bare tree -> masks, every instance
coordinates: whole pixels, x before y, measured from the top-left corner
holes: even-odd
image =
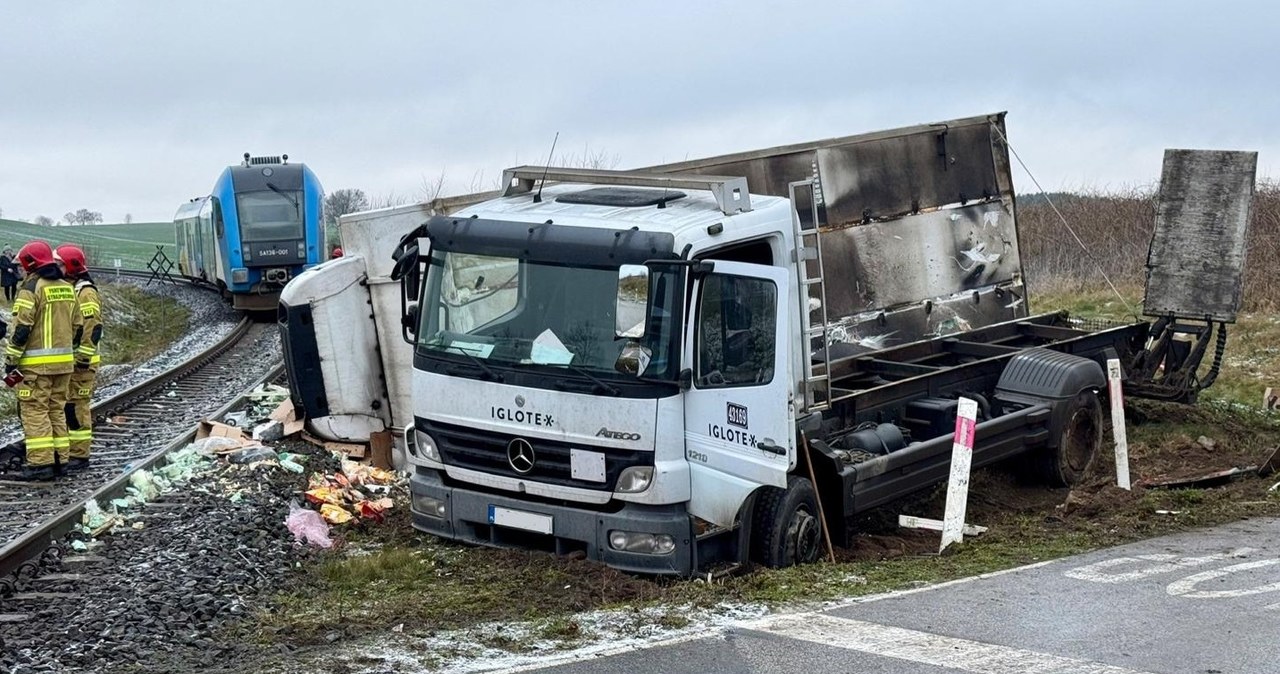
[[[386,194],[375,197],[371,200],[370,207],[373,209],[377,209],[395,207],[405,205],[412,202],[411,196],[397,193],[393,190]]]
[[[430,202],[443,195],[446,175],[446,169],[441,169],[440,173],[434,178],[428,178],[424,175],[422,179],[419,196],[422,202]]]
[[[131,213],[126,213],[123,220],[124,224],[132,224],[133,220],[133,217]]]
[[[350,213],[360,212],[370,208],[369,200],[363,190],[355,188],[338,189],[326,197],[324,203],[324,218],[326,226],[332,227],[336,225],[340,216]]]
[[[42,226],[53,226],[55,221],[51,218],[45,215],[39,215],[34,219],[34,224]]]
[[[616,168],[620,161],[620,156],[615,153],[609,153],[604,150],[593,151],[588,142],[584,147],[581,155],[573,154],[562,155],[553,164],[564,167],[608,170]]]
[[[91,225],[100,224],[103,220],[102,212],[92,211],[82,208],[74,212],[68,212],[63,216],[68,225]]]

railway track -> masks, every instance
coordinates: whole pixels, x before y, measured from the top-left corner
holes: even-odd
[[[251,366],[262,371],[261,381],[282,377],[282,363],[263,363],[261,341],[273,337],[274,325],[254,322],[246,316],[225,338],[169,370],[93,405],[95,421],[91,468],[52,482],[30,483],[6,480],[0,473],[0,595],[13,592],[24,576],[38,575],[41,555],[60,557],[62,553],[56,542],[78,522],[86,501],[93,498],[103,503],[122,494],[132,473],[153,464],[171,450],[184,445],[199,419],[217,415],[237,394],[226,389],[230,375]],[[19,455],[13,444],[0,449],[0,458],[12,464]]]

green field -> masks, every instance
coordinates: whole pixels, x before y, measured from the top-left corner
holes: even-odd
[[[0,245],[8,245],[16,251],[26,242],[37,239],[43,240],[55,246],[66,243],[76,244],[83,248],[91,266],[112,267],[115,259],[121,260],[121,266],[126,269],[146,269],[147,263],[155,253],[157,245],[162,245],[168,258],[176,261],[173,224],[164,222],[78,226],[43,226],[11,220],[0,219]]]

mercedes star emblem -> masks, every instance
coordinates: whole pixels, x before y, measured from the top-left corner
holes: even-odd
[[[528,474],[533,469],[536,458],[534,451],[530,443],[526,440],[522,438],[515,438],[508,443],[507,448],[507,456],[510,466],[519,474]]]
[[[513,399],[517,407],[522,408],[526,402],[524,397],[522,395],[518,395]]]

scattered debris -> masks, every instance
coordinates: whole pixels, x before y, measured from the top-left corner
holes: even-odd
[[[1163,510],[1159,509],[1154,511],[1157,515],[1170,515],[1168,516],[1179,515],[1185,511],[1175,510]]]
[[[342,460],[341,470],[331,474],[313,473],[310,477],[305,495],[308,502],[318,506],[325,520],[333,524],[344,524],[354,519],[353,510],[361,519],[382,522],[385,512],[394,506],[394,501],[387,494],[395,483],[400,479],[395,473],[375,466]],[[373,498],[380,493],[381,498]]]
[[[295,503],[291,503],[288,517],[285,522],[286,526],[299,542],[311,544],[324,549],[330,549],[334,544],[329,535],[329,526],[323,517],[315,511],[299,506]]]
[[[1208,451],[1213,451],[1216,446],[1216,442],[1212,439],[1206,436],[1201,435],[1197,440],[1198,444]]]
[[[898,515],[898,523],[900,527],[914,529],[922,529],[934,531],[942,531],[944,523],[940,520],[904,515]],[[970,537],[977,536],[989,530],[984,526],[965,524],[962,530],[963,535]]]
[[[1148,488],[1206,488],[1220,486],[1241,477],[1255,473],[1259,470],[1258,466],[1247,466],[1228,469],[1190,477],[1186,477],[1140,481],[1139,485]]]
[[[284,437],[284,425],[280,421],[274,420],[269,420],[259,424],[253,428],[251,436],[254,440],[269,442],[280,440]]]

